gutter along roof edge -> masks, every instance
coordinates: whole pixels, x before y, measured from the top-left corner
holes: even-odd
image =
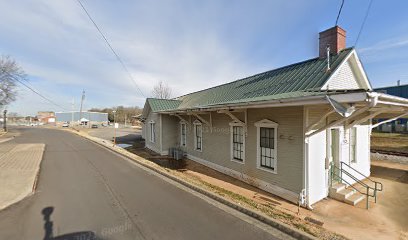
[[[265,107],[270,105],[274,105],[274,107],[284,106],[290,104],[294,106],[298,106],[314,104],[320,104],[317,102],[304,102],[307,101],[311,101],[322,100],[321,103],[328,103],[325,96],[329,95],[330,96],[334,96],[332,95],[338,96],[348,94],[353,94],[358,93],[365,94],[369,91],[363,90],[362,91],[348,92],[339,93],[337,92],[329,93],[331,92],[322,92],[321,94],[315,95],[295,97],[280,99],[263,100],[259,101],[245,102],[229,103],[223,104],[209,105],[200,107],[180,109],[165,110],[161,111],[157,111],[157,113],[167,113],[188,112],[192,112],[201,110],[214,111],[220,109],[228,109],[248,107],[249,108],[257,106],[258,107]]]

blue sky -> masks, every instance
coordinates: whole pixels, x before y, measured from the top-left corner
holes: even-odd
[[[231,81],[257,73],[318,56],[318,33],[334,25],[341,0],[295,0],[291,1],[273,0],[217,0],[199,1],[185,0],[135,1],[81,0],[129,69],[138,85],[146,96],[150,96],[152,87],[161,80],[171,87],[176,96]],[[101,37],[75,0],[20,0],[16,1],[0,0],[0,54],[13,56],[28,74],[30,85],[44,95],[70,110],[73,97],[78,110],[82,89],[86,91],[85,108],[121,105],[128,106],[143,106],[144,100],[126,73],[109,50]],[[403,84],[408,82],[408,1],[384,1],[374,0],[366,23],[357,46],[360,58],[374,87],[393,85],[400,79]],[[370,0],[346,0],[339,23],[347,32],[347,46],[354,46]],[[9,111],[25,114],[34,114],[40,110],[62,111],[24,88],[20,87],[18,100],[8,107]]]

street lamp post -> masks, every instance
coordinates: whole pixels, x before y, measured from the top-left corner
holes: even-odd
[[[114,110],[112,111],[114,115],[113,114],[114,126],[113,125],[114,128],[114,141],[113,142],[115,146],[116,144],[116,110]]]
[[[3,124],[4,132],[7,132],[7,119],[6,118],[7,112],[6,108],[3,113],[4,114],[3,119]]]

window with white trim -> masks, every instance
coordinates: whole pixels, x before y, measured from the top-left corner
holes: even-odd
[[[357,161],[357,147],[356,149],[357,141],[357,129],[356,127],[352,127],[351,129],[350,127],[349,134],[350,152],[350,162],[352,163],[356,163]]]
[[[264,119],[254,124],[257,128],[257,164],[258,168],[276,173],[277,171],[277,132],[278,124],[274,122],[267,119]]]
[[[275,162],[274,154],[275,148],[275,136],[274,138],[275,132],[275,128],[269,128],[261,127],[260,130],[260,147],[260,166],[266,168],[274,170]]]
[[[195,150],[200,151],[202,151],[202,123],[198,121],[195,121],[194,124],[194,142]]]
[[[180,128],[180,135],[181,137],[180,141],[180,145],[184,147],[185,145],[186,147],[186,140],[187,130],[186,123],[181,123]]]
[[[150,121],[149,123],[150,127],[150,142],[153,142],[154,143],[156,138],[155,137],[156,133],[155,128],[155,123],[154,121]]]
[[[242,162],[243,163],[245,159],[245,137],[244,126],[242,123],[236,122],[232,122],[231,124],[230,122],[231,130],[231,159],[234,161]]]

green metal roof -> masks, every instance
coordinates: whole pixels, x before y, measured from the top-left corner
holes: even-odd
[[[181,102],[182,101],[170,99],[162,99],[152,98],[148,98],[147,101],[149,104],[153,112],[164,111],[168,110],[177,109]]]
[[[322,94],[318,92],[337,68],[351,52],[354,48],[347,48],[337,54],[330,57],[330,63],[331,71],[326,71],[327,65],[327,59],[315,58],[276,69],[214,87],[175,98],[174,100],[159,100],[164,102],[158,103],[157,98],[153,103],[155,107],[151,105],[153,112],[159,111],[178,110],[210,107],[215,105],[226,104],[283,99],[288,98],[301,97]]]

